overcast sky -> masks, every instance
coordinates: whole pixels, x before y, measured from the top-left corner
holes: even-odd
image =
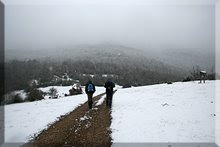
[[[126,2],[123,0],[108,0],[102,1],[96,0],[92,1],[86,0],[78,1],[80,0],[72,1],[65,0],[62,2],[57,0],[52,2],[49,0],[41,1],[41,2],[20,0],[20,2],[11,0],[3,0],[6,4],[5,23],[5,37],[6,49],[17,49],[21,48],[36,49],[71,48],[71,46],[82,44],[92,44],[107,43],[118,44],[135,47],[148,49],[149,48],[192,48],[208,50],[214,49],[215,29],[215,10],[212,1],[207,0],[195,1],[187,1],[179,0],[178,2],[169,0],[169,4],[165,4],[160,1],[150,1],[146,4],[144,0],[129,0]]]

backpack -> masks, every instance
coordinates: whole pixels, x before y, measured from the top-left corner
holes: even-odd
[[[113,86],[112,87],[112,82],[109,82],[107,86],[108,91],[109,90],[112,90]]]
[[[93,87],[94,86],[90,83],[87,88],[88,92],[93,92],[94,91]]]
[[[113,89],[112,88],[112,86],[110,85],[106,88],[109,90]]]

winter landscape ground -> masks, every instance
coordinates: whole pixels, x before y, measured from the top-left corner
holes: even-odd
[[[19,142],[27,142],[33,135],[46,128],[50,124],[57,120],[60,116],[70,112],[80,105],[81,104],[87,101],[87,97],[86,94],[81,94],[83,95],[71,96],[67,97],[58,99],[49,99],[40,101],[17,104],[6,105],[5,108],[5,142]],[[64,93],[68,93],[68,90],[71,89],[71,86],[68,86],[64,87],[54,87],[58,89],[59,95],[61,95]],[[104,92],[104,88],[96,88],[97,90],[95,94],[96,95],[97,95]],[[46,88],[42,88],[41,90],[45,91],[49,90],[50,87]]]
[[[220,82],[216,82],[215,86],[216,90],[215,95],[215,104],[216,102],[215,107],[216,112],[215,127],[215,136],[216,142],[220,147],[220,124],[219,126],[220,122],[220,98],[219,100],[220,94]]]
[[[113,130],[112,134],[113,142],[214,142],[214,113],[215,109],[214,98],[214,81],[208,81],[204,84],[199,84],[197,82],[188,82],[184,83],[180,82],[169,85],[165,84],[156,85],[126,89],[121,89],[115,94],[115,98],[113,102],[112,119],[111,129]]]
[[[40,140],[45,142],[58,136],[50,134],[50,138],[44,134],[57,133],[60,139],[59,133],[63,133],[62,136],[66,133],[61,131],[66,129],[70,131],[68,137],[64,138],[63,144],[68,143],[75,139],[89,139],[92,132],[98,129],[101,132],[110,130],[111,143],[136,143],[140,142],[144,143],[155,142],[183,142],[214,143],[215,141],[215,112],[215,85],[220,83],[220,81],[208,81],[204,84],[199,84],[197,80],[194,82],[179,82],[171,84],[162,84],[138,87],[124,88],[126,89],[118,88],[114,96],[112,111],[108,111],[105,107],[104,95],[99,95],[104,92],[104,88],[98,88],[93,109],[90,113],[88,110],[86,102],[87,98],[85,94],[74,96],[65,97],[57,99],[50,99],[19,104],[13,104],[5,106],[5,143],[20,142],[26,143],[35,136],[36,142]],[[95,137],[95,139],[99,139],[104,134]],[[76,136],[77,132],[78,130],[80,135]],[[108,141],[110,138],[103,137]],[[35,135],[41,133],[37,138]],[[58,118],[63,117],[57,122]],[[64,90],[59,90],[63,92]],[[48,128],[49,123],[50,127]]]

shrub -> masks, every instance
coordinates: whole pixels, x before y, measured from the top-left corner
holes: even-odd
[[[12,103],[20,103],[25,101],[19,96],[21,95],[17,94],[13,96],[15,97],[12,98]]]
[[[53,87],[49,89],[49,93],[48,93],[51,97],[53,99],[58,97],[57,94],[58,93],[57,89],[56,89]]]
[[[10,96],[9,94],[9,98],[8,96],[6,101],[5,99],[5,104],[9,104],[18,103],[24,102],[22,98],[21,98],[19,94],[11,94]]]
[[[81,87],[78,83],[77,86],[76,84],[74,88],[74,85],[69,91],[69,95],[73,95],[82,94],[83,92]]]
[[[33,101],[40,100],[44,99],[43,94],[43,92],[42,91],[35,88],[32,88],[28,94],[27,99],[27,101]]]
[[[172,84],[172,82],[170,81],[168,81],[167,84]]]
[[[129,85],[126,84],[125,86],[124,84],[122,88],[131,88],[133,86]]]
[[[188,77],[185,78],[181,81],[183,82],[187,82],[192,80],[192,78],[188,76]]]
[[[16,94],[15,92],[11,92],[11,93],[4,95],[4,97],[2,98],[4,98],[1,104],[3,105],[4,104],[8,104],[19,103],[24,102],[24,101],[20,95],[21,94]]]

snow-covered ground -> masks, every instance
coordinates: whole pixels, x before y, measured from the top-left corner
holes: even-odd
[[[27,142],[30,138],[32,136],[42,130],[48,127],[48,124],[50,124],[57,120],[60,116],[72,111],[73,110],[78,106],[83,103],[87,101],[87,97],[85,94],[81,94],[83,95],[70,96],[57,99],[49,99],[38,101],[32,102],[28,102],[17,104],[6,105],[5,108],[5,142],[7,143],[18,142]],[[71,87],[55,87],[57,88],[59,93],[64,93],[70,89]],[[100,87],[96,87],[96,91],[94,95],[94,96],[104,92],[105,90],[104,88]],[[51,87],[41,89],[45,91]]]
[[[169,84],[164,84],[132,88],[121,89],[116,92],[113,98],[112,117],[113,117],[111,126],[113,142],[127,142],[125,143],[134,142],[211,142],[215,143],[215,115],[214,117],[215,109],[215,104],[214,100],[215,92],[215,82],[213,81],[208,81],[204,84],[198,84],[198,82],[179,82],[168,85]],[[218,83],[220,83],[220,81],[215,81]]]
[[[215,104],[216,108],[216,113],[215,128],[215,136],[216,142],[220,147],[220,82],[217,82],[216,85],[216,91],[215,95],[216,93],[215,97],[216,105]]]
[[[216,138],[219,141],[218,137],[220,133],[220,127],[215,121],[214,110],[215,112],[215,84],[220,86],[220,81],[208,81],[204,84],[198,84],[198,82],[188,82],[184,83],[180,82],[171,84],[172,85],[164,84],[122,89],[119,85],[115,88],[118,89],[113,98],[112,117],[113,117],[111,126],[113,142],[184,142],[214,142]],[[66,97],[55,99],[49,99],[33,102],[29,102],[17,104],[5,105],[5,142],[26,142],[36,133],[46,128],[50,124],[57,120],[58,117],[71,111],[87,100],[86,94]],[[67,87],[56,87],[60,95],[65,94],[71,87],[65,86]],[[98,95],[106,90],[103,88],[97,87],[97,91],[94,95]],[[97,104],[98,105],[104,101],[104,95]],[[50,87],[40,89],[46,92]],[[216,117],[216,122],[220,122],[218,115]],[[215,127],[217,128],[215,132]]]

